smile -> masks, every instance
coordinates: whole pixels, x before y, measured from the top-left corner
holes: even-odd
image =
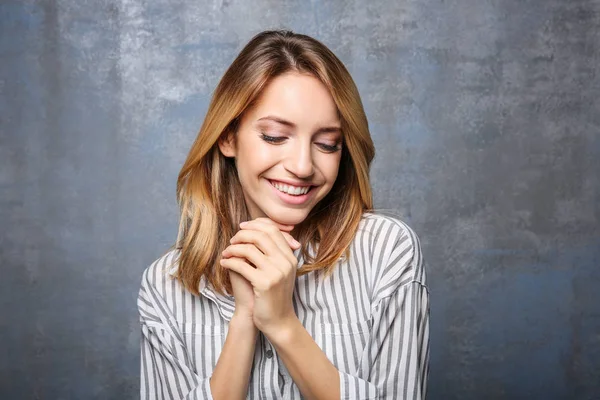
[[[295,196],[299,196],[304,195],[310,191],[313,186],[294,186],[285,184],[275,181],[269,181],[271,185],[281,192],[290,195]]]

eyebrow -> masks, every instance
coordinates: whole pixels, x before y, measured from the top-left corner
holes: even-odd
[[[296,124],[290,121],[281,118],[276,116],[269,115],[258,119],[258,121],[269,120],[291,128],[296,128]],[[329,126],[327,127],[322,127],[317,130],[314,134],[327,133],[336,133],[341,132],[341,127],[337,126]]]

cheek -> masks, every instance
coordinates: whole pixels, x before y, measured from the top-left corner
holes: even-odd
[[[247,162],[257,165],[261,165],[278,158],[281,154],[283,147],[274,145],[266,142],[258,137],[251,137],[245,139],[243,149]]]
[[[238,156],[236,164],[238,175],[240,180],[246,187],[248,189],[256,184],[257,179],[262,176],[276,164],[278,158],[274,151],[268,147],[259,143],[251,147],[245,147],[243,152],[238,152]]]
[[[259,143],[255,144],[248,144],[240,148],[238,152],[238,166],[245,171],[251,171],[255,172],[262,167],[263,164],[272,157],[271,153],[268,151],[269,149]]]
[[[262,144],[257,145],[252,148],[252,153],[251,158],[254,159],[255,163],[265,164],[272,160],[276,158],[277,152],[278,149],[274,146],[264,143],[260,143]]]
[[[341,157],[339,155],[335,157],[329,155],[322,165],[322,170],[324,174],[328,180],[335,180],[338,174],[340,165]]]

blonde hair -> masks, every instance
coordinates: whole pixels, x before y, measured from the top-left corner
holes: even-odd
[[[250,218],[246,206],[234,162],[223,155],[218,148],[218,140],[236,132],[242,114],[256,102],[263,90],[273,78],[290,71],[314,75],[329,89],[339,112],[343,139],[343,146],[338,177],[329,194],[315,206],[304,221],[295,227],[294,232],[302,245],[301,250],[305,263],[298,271],[299,275],[318,270],[331,272],[339,258],[349,253],[349,248],[363,213],[373,208],[369,174],[369,168],[375,151],[358,91],[349,73],[340,60],[324,45],[311,37],[286,31],[264,31],[251,39],[224,74],[213,95],[204,121],[179,174],[177,184],[177,196],[180,209],[180,219],[176,247],[181,250],[176,276],[189,291],[198,295],[200,281],[203,275],[219,293],[232,292],[228,272],[219,265],[220,255],[238,229],[239,223]],[[309,246],[318,250],[313,258],[309,252]]]

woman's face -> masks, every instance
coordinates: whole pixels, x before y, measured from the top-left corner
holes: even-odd
[[[287,73],[273,79],[263,92],[255,106],[244,113],[235,136],[226,141],[219,141],[221,152],[228,157],[234,157],[246,203],[252,218],[267,217],[279,223],[293,225],[299,224],[306,218],[310,211],[332,188],[337,176],[340,162],[342,141],[340,121],[335,103],[328,90],[319,80],[309,74]]]

